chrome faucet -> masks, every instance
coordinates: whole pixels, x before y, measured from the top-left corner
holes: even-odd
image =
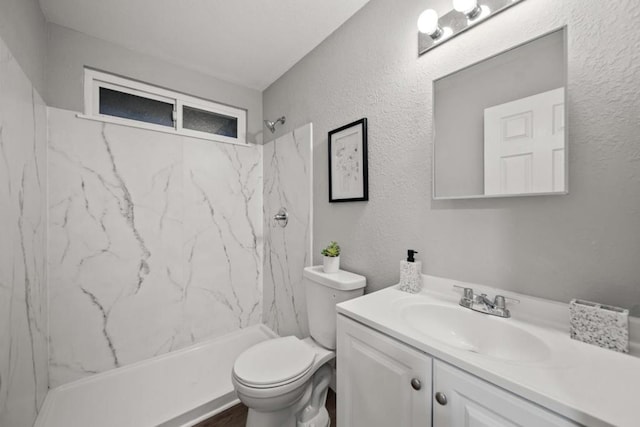
[[[461,286],[454,285],[454,287],[461,288],[463,289],[463,295],[458,304],[466,308],[479,312],[504,318],[510,318],[510,312],[506,307],[506,297],[497,294],[492,302],[484,293],[479,295],[475,293],[473,289],[460,287]],[[510,299],[510,301],[519,302],[518,300]]]

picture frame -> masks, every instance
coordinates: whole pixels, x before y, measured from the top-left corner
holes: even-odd
[[[363,118],[328,132],[328,146],[329,186],[329,203],[363,201],[368,201],[368,181],[367,118]]]

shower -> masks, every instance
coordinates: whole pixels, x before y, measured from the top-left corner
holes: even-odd
[[[267,128],[274,134],[276,126],[278,123],[283,124],[284,124],[286,120],[285,116],[282,116],[274,121],[264,120],[264,122]]]

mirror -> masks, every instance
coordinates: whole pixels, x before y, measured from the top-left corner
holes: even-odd
[[[433,87],[434,107],[433,199],[454,199],[559,194],[567,194],[566,117],[565,105],[566,69],[566,33],[562,28],[434,81]]]

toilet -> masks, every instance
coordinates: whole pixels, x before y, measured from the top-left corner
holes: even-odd
[[[232,382],[239,398],[249,409],[246,427],[328,427],[330,422],[325,406],[327,391],[333,375],[333,369],[328,362],[335,358],[336,338],[336,304],[362,295],[367,282],[363,276],[340,270],[336,273],[324,274],[322,266],[306,267],[303,273],[303,284],[305,288],[310,337],[303,339],[292,336],[278,338],[259,343],[246,350],[237,357],[232,372]]]

